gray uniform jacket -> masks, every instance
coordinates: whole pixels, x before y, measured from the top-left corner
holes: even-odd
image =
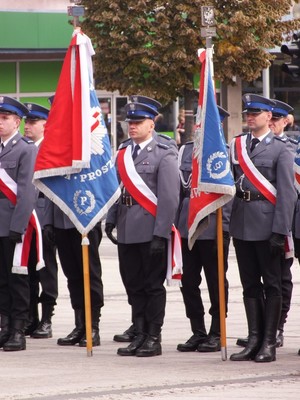
[[[192,158],[193,146],[194,142],[187,142],[181,149],[180,153],[182,152],[179,166],[181,179],[181,200],[178,212],[176,225],[180,232],[181,237],[187,239],[188,237],[188,217],[190,197],[190,185],[186,183],[190,181],[192,170]],[[217,235],[216,226],[216,212],[214,212],[209,215],[209,224],[207,228],[198,236],[197,240],[215,240]],[[229,231],[229,225],[231,210],[232,200],[222,208],[222,213],[223,231]]]
[[[34,207],[36,198],[36,190],[32,182],[37,149],[32,142],[30,143],[19,134],[17,134],[10,140],[0,154],[0,168],[3,168],[6,172],[17,184],[17,201],[15,207],[0,191],[0,236],[8,238],[10,230],[23,234],[28,226],[29,219]]]
[[[113,205],[109,211],[106,219],[106,223],[113,223],[117,228],[117,238],[119,243],[126,244],[149,242],[153,239],[153,235],[166,238],[169,238],[179,201],[179,178],[177,162],[177,156],[174,151],[167,145],[160,143],[153,139],[140,153],[134,161],[135,167],[138,173],[158,199],[157,204],[157,213],[155,218],[141,206],[137,203],[129,207],[122,203],[121,198]],[[119,150],[126,147],[133,142],[129,139],[121,144]]]
[[[53,207],[54,205],[52,201],[46,196],[41,192],[37,190],[38,195],[35,207],[35,210],[37,214],[42,230],[43,229],[45,225],[53,225]],[[39,145],[37,148],[39,149]]]
[[[233,204],[230,225],[230,232],[233,237],[240,240],[253,241],[268,240],[272,232],[284,235],[288,235],[291,229],[294,209],[296,201],[296,191],[294,185],[293,163],[294,157],[291,147],[287,145],[287,140],[275,137],[271,131],[255,148],[251,154],[249,150],[251,135],[248,133],[247,142],[247,148],[250,158],[257,169],[277,190],[277,197],[275,207],[269,200],[262,200],[246,201],[235,196]],[[233,171],[237,192],[242,191],[249,191],[258,194],[258,190],[244,174],[237,160],[235,149],[233,140],[231,147],[231,158]]]

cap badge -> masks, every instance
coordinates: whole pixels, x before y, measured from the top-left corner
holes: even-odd
[[[130,103],[129,107],[131,108],[129,109],[133,111],[136,110],[136,107],[134,103]]]
[[[134,102],[138,102],[138,97],[136,96],[132,96],[133,103]]]
[[[4,103],[4,97],[2,96],[0,96],[0,102],[1,104]]]
[[[27,107],[31,112],[32,108],[32,104],[28,103],[27,106]]]

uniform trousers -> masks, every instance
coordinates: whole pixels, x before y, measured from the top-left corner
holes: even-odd
[[[219,295],[218,272],[218,267],[217,246],[215,240],[197,240],[190,251],[188,247],[188,240],[182,238],[183,273],[182,278],[182,285],[181,289],[186,311],[186,316],[192,320],[201,320],[205,312],[201,295],[201,291],[200,287],[202,280],[201,274],[203,269],[205,276],[211,305],[209,311],[210,315],[219,319]],[[228,257],[228,245],[224,249],[224,271],[226,274],[228,267],[227,259]],[[226,310],[227,312],[228,294],[228,282],[225,276],[225,290]]]
[[[67,279],[67,284],[70,295],[71,305],[74,310],[84,309],[84,283],[83,274],[82,239],[82,235],[78,232],[76,228],[66,229],[55,228],[55,234],[58,252],[63,272]],[[102,270],[99,253],[99,247],[102,237],[102,232],[101,227],[96,227],[89,232],[88,237],[90,243],[88,248],[89,256],[90,280],[91,306],[92,309],[98,309],[102,307],[104,303],[103,293]]]
[[[132,308],[132,315],[133,321],[142,317],[147,324],[154,324],[162,327],[165,313],[166,299],[166,290],[164,286],[164,282],[166,278],[167,268],[167,251],[153,256],[150,255],[150,246],[151,242],[128,244],[118,244],[118,250],[120,271]]]
[[[277,255],[272,256],[271,249],[269,241],[246,241],[237,239],[233,239],[238,265],[240,277],[243,289],[243,296],[249,298],[267,298],[282,295],[281,284],[281,255],[278,251]]]
[[[30,295],[31,301],[44,303],[42,304],[56,305],[56,301],[58,296],[58,286],[57,273],[58,269],[56,257],[56,245],[50,243],[44,240],[43,241],[43,256],[45,264],[45,267],[38,271],[36,271],[37,258],[36,245],[36,236],[34,231],[31,244],[29,261],[28,265],[29,269],[30,291]],[[41,288],[42,290],[40,296],[39,295],[40,291],[39,284],[41,284]]]
[[[30,298],[29,281],[28,275],[16,273],[12,273],[13,260],[15,245],[8,237],[0,237],[0,314],[9,316],[14,320],[28,320]]]
[[[281,274],[282,296],[282,304],[281,317],[279,321],[279,328],[282,329],[286,321],[288,313],[290,309],[292,294],[293,287],[291,267],[293,263],[293,258],[291,258],[285,259],[284,255],[283,254],[281,261],[282,262],[281,269]]]

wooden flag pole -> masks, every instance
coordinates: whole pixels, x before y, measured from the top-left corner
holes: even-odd
[[[223,361],[227,361],[226,333],[226,312],[225,289],[225,284],[224,261],[223,236],[222,217],[222,207],[217,210],[217,240],[218,262],[218,275],[219,297],[219,309],[220,327],[221,357]]]
[[[92,337],[91,308],[90,285],[89,261],[89,251],[88,253],[89,245],[89,240],[86,235],[82,235],[82,244],[83,266],[84,288],[85,312],[86,337],[87,344],[86,349],[87,347],[87,356],[92,356]]]

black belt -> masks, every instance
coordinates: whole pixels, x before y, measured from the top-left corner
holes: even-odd
[[[138,203],[132,196],[128,195],[122,195],[121,198],[121,202],[122,204],[128,206],[126,207],[131,207],[133,205],[139,204]]]
[[[264,197],[261,193],[246,191],[237,191],[236,193],[236,197],[243,199],[245,201],[251,201],[262,200],[266,200],[265,195]]]

